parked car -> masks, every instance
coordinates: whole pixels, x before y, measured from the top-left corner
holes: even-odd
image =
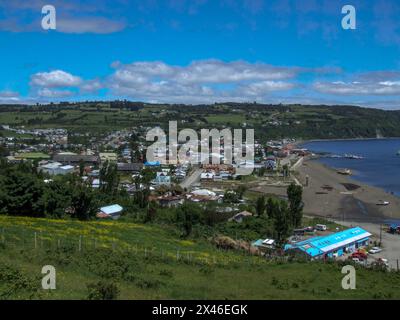
[[[317,224],[315,228],[317,229],[315,230],[321,231],[325,231],[327,230],[327,226],[322,224]]]
[[[372,267],[378,267],[382,268],[383,267],[385,269],[389,269],[389,264],[387,259],[384,259],[380,258],[378,259],[371,264]]]
[[[351,257],[352,258],[357,258],[361,260],[365,260],[369,257],[366,256],[368,255],[362,252],[356,252],[352,254]]]
[[[313,227],[309,226],[304,229],[305,231],[305,232],[309,233],[313,233],[315,230]]]
[[[388,260],[383,258],[379,258],[377,261],[379,262],[377,263],[382,263],[383,264],[387,267],[389,267],[389,265]]]
[[[369,252],[370,254],[374,254],[378,253],[382,251],[382,249],[378,247],[374,247],[370,249]]]
[[[352,261],[358,264],[365,265],[365,261],[361,259],[357,258],[352,258]]]

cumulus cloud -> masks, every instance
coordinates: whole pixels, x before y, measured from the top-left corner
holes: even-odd
[[[185,66],[173,66],[160,61],[150,62],[136,62],[129,64],[123,64],[116,62],[111,65],[116,70],[108,80],[108,85],[114,94],[140,99],[141,98],[163,99],[173,102],[178,101],[183,102],[202,101],[206,102],[217,101],[221,98],[225,100],[244,100],[258,96],[263,96],[272,92],[291,89],[294,85],[288,81],[294,79],[298,73],[303,71],[299,68],[279,67],[261,63],[251,63],[244,61],[225,62],[218,60],[199,60]],[[182,101],[185,96],[187,101]]]
[[[117,68],[116,77],[123,76],[120,78],[136,75],[143,77],[157,76],[160,77],[167,77],[171,80],[181,83],[221,83],[234,82],[250,80],[272,80],[293,78],[300,70],[296,68],[282,67],[277,67],[262,63],[251,63],[243,61],[225,62],[218,60],[202,60],[196,61],[185,67],[168,65],[162,62],[136,62],[131,64],[123,65],[117,63],[112,65]]]
[[[307,101],[336,101],[341,100],[342,104],[362,102],[365,106],[370,101],[384,104],[388,97],[394,97],[400,94],[400,72],[388,70],[354,74],[346,74],[340,68],[332,67],[320,67],[312,68],[275,66],[263,63],[252,63],[244,61],[225,62],[218,60],[199,60],[183,66],[171,65],[161,61],[143,61],[126,64],[117,61],[111,64],[113,71],[110,75],[91,79],[86,79],[63,70],[55,70],[47,72],[40,72],[31,76],[30,84],[37,99],[46,98],[50,100],[59,98],[72,97],[80,98],[90,94],[105,94],[112,97],[163,103],[208,103],[228,101],[242,102],[247,101],[272,102],[277,101],[285,102],[297,99]],[[319,81],[311,82],[301,81],[301,74],[320,77]],[[320,79],[337,79],[328,81]]]
[[[82,79],[67,72],[60,70],[56,70],[49,72],[43,72],[37,73],[31,76],[31,80],[30,84],[33,86],[46,87],[46,88],[67,87],[71,87],[78,86],[82,83]]]

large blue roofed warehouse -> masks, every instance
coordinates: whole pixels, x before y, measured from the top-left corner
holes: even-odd
[[[295,253],[302,253],[312,259],[327,258],[331,258],[341,256],[345,253],[350,253],[355,251],[368,245],[371,234],[360,227],[357,227],[346,230],[325,236],[314,237],[294,244],[287,244],[285,247],[285,251],[291,251]]]

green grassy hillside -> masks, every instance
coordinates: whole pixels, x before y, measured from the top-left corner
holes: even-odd
[[[349,106],[268,105],[243,103],[229,103],[193,106],[189,105],[169,105],[114,101],[115,102],[84,102],[31,106],[0,105],[0,125],[7,124],[13,127],[23,126],[27,128],[63,128],[76,132],[89,132],[93,134],[101,134],[108,131],[141,126],[153,127],[159,125],[166,129],[170,120],[177,121],[180,128],[219,128],[226,127],[239,128],[243,126],[255,129],[256,139],[260,140],[285,137],[293,137],[305,139],[363,138],[373,138],[377,136],[396,137],[400,136],[400,112]],[[2,133],[7,136],[9,132]]]
[[[357,290],[346,291],[341,288],[341,266],[333,263],[279,262],[266,261],[258,257],[251,257],[241,253],[219,251],[206,242],[182,240],[176,235],[174,230],[158,226],[136,224],[125,222],[86,222],[25,218],[15,218],[0,215],[1,240],[0,245],[0,299],[88,299],[88,285],[102,281],[107,284],[114,282],[119,290],[118,298],[123,299],[347,299],[400,299],[400,274],[357,269]],[[41,268],[45,265],[53,265],[57,271],[57,289],[49,291],[41,290]]]

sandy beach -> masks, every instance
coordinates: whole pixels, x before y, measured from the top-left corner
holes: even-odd
[[[387,219],[400,219],[400,198],[390,194],[382,189],[364,184],[348,176],[338,174],[336,170],[325,165],[315,160],[306,159],[297,169],[298,173],[298,180],[304,185],[303,194],[303,198],[305,205],[304,212],[308,215],[321,216],[341,221],[369,222],[380,223]],[[390,201],[389,206],[381,206],[377,205],[378,200]],[[305,187],[307,175],[309,182]]]

